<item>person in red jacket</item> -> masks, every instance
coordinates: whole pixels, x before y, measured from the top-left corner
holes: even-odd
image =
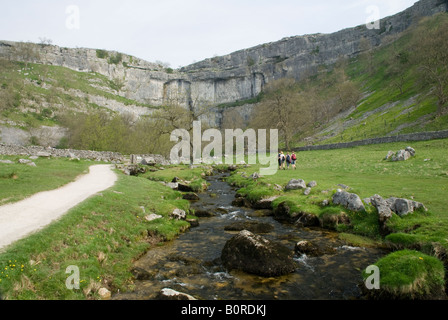
[[[297,157],[295,153],[293,152],[291,156],[291,163],[294,170],[296,170],[296,165]]]

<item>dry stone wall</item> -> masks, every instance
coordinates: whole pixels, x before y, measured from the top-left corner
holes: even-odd
[[[345,143],[341,143],[322,145],[301,147],[299,148],[293,149],[293,151],[303,151],[326,150],[339,149],[348,148],[366,145],[379,144],[398,142],[402,142],[423,141],[448,138],[448,129],[443,131],[425,132],[392,136],[377,138],[356,141]]]
[[[16,145],[12,145],[0,144],[0,155],[12,155],[29,156],[52,157],[59,157],[74,158],[96,160],[100,161],[117,162],[121,162],[124,160],[124,156],[119,153],[111,152],[88,151],[84,150],[62,149],[48,148],[37,146],[31,146],[25,147]]]

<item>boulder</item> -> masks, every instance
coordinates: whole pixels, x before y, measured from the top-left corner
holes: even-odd
[[[374,196],[370,198],[370,203],[377,209],[378,213],[378,220],[380,229],[380,233],[384,236],[386,236],[391,233],[390,229],[387,225],[387,221],[392,217],[393,213],[390,207],[391,203],[384,199],[380,196],[378,195],[374,195]]]
[[[374,195],[374,196],[370,198],[370,203],[377,209],[380,223],[384,223],[385,222],[392,217],[391,203],[380,196],[378,195]]]
[[[98,295],[100,296],[101,300],[109,300],[111,297],[111,292],[107,289],[103,287],[98,290]]]
[[[190,225],[192,228],[199,227],[199,220],[197,219],[186,219],[186,220]]]
[[[239,207],[252,207],[252,205],[246,198],[242,197],[238,197],[232,201],[232,206]]]
[[[150,280],[154,278],[154,275],[142,268],[138,267],[134,267],[131,271],[131,272],[136,280]]]
[[[416,152],[414,148],[410,147],[408,147],[404,150],[408,152],[409,152],[411,156],[415,156]]]
[[[411,200],[399,198],[392,197],[388,199],[383,199],[380,195],[375,195],[365,200],[377,209],[378,213],[378,220],[380,228],[381,234],[384,236],[388,235],[392,231],[387,227],[387,222],[393,215],[395,213],[401,217],[402,217],[414,212],[416,210],[427,210],[425,206],[421,203]]]
[[[186,193],[188,194],[184,194],[183,197],[184,200],[195,201],[196,201],[200,200],[199,196],[195,193]]]
[[[410,147],[405,148],[407,149],[396,151],[398,152],[394,153],[391,151],[390,150],[385,159],[385,160],[396,161],[405,161],[414,156],[415,156],[416,152],[414,148]]]
[[[274,184],[274,190],[282,192],[280,191],[283,191],[283,187],[282,186],[278,184]]]
[[[308,183],[307,186],[307,187],[312,188],[316,187],[317,186],[317,182],[316,181],[312,181]]]
[[[394,212],[401,217],[405,216],[415,211],[416,210],[422,210],[427,211],[426,207],[421,203],[411,200],[399,198],[396,198],[392,197],[387,200],[390,204],[390,209]]]
[[[340,205],[341,205],[352,211],[358,212],[363,210],[364,212],[365,208],[362,201],[359,196],[353,193],[349,193],[345,191],[338,190],[333,196],[333,204]]]
[[[159,293],[157,300],[197,300],[192,296],[185,293],[179,292],[169,288],[163,288]]]
[[[293,179],[289,181],[285,188],[285,190],[291,190],[306,189],[306,184],[304,180],[300,179]]]
[[[153,214],[149,214],[151,215],[146,215],[145,218],[145,220],[150,221],[156,220],[162,218],[162,216],[161,215]]]
[[[292,220],[291,211],[289,205],[286,203],[288,202],[281,202],[274,211],[274,218],[279,221],[284,221],[288,222]]]
[[[295,247],[295,252],[299,254],[304,254],[311,257],[317,257],[322,256],[328,254],[332,254],[336,253],[336,249],[329,247],[323,246],[325,247],[321,247],[309,241],[304,240],[306,241],[301,241],[296,244]]]
[[[307,187],[304,192],[304,195],[308,196],[311,192],[311,188],[309,187]]]
[[[7,164],[13,164],[14,162],[10,160],[0,160],[0,163]]]
[[[177,220],[186,220],[186,212],[184,210],[178,209],[176,209],[171,213],[170,217]]]
[[[157,165],[156,164],[156,162],[154,158],[152,157],[146,157],[142,159],[141,162],[142,165],[153,166]]]
[[[174,190],[177,190],[178,188],[178,184],[177,182],[173,182],[165,183],[167,182],[163,182],[161,183],[168,187]]]
[[[310,213],[302,212],[295,216],[295,218],[298,218],[295,222],[294,224],[299,227],[305,227],[303,228],[312,227],[316,227],[320,226],[320,222],[319,218],[315,215]]]
[[[258,172],[254,172],[249,178],[255,180],[259,179],[260,177],[259,173]]]
[[[178,183],[177,189],[179,190],[177,191],[186,192],[194,192],[193,188],[189,185],[181,183]]]
[[[246,230],[257,234],[264,233],[268,233],[274,230],[274,226],[268,223],[264,223],[255,221],[238,221],[224,227],[224,230],[229,231],[239,231]]]
[[[40,157],[51,157],[51,153],[43,151],[41,151],[37,153],[37,156]]]
[[[392,157],[392,161],[404,161],[408,160],[411,156],[411,155],[408,151],[404,150],[399,150],[396,154],[396,155]]]
[[[195,214],[193,214],[197,217],[210,217],[214,216],[214,213],[210,211],[201,209],[195,209]]]
[[[222,251],[221,259],[225,267],[230,270],[235,269],[265,277],[274,277],[283,275],[294,272],[296,267],[293,257],[293,251],[279,243],[268,240],[258,235],[256,235],[244,229],[237,235],[227,241]]]
[[[386,156],[384,160],[389,160],[396,154],[392,151],[389,151]]]
[[[137,175],[146,173],[147,170],[145,168],[141,167],[138,165],[129,165],[124,167],[123,172],[127,175],[133,176],[137,176]]]
[[[252,206],[253,208],[258,210],[265,209],[272,209],[272,203],[280,196],[274,196],[266,198],[265,198],[258,201]]]

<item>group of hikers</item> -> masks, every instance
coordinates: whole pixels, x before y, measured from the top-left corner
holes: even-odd
[[[290,166],[292,166],[293,170],[296,170],[296,165],[297,157],[295,153],[293,151],[291,155],[290,154],[288,151],[286,155],[282,152],[284,151],[280,151],[280,152],[278,155],[278,159],[279,169],[282,170],[290,169]]]

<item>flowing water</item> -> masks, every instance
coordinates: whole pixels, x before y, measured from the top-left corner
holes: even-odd
[[[222,179],[225,174],[220,174],[208,178],[210,185],[207,192],[200,194],[200,200],[191,204],[192,208],[209,211],[216,214],[211,218],[199,218],[200,225],[179,236],[176,240],[152,249],[134,265],[147,271],[149,280],[136,280],[134,292],[116,295],[116,299],[155,299],[162,288],[169,288],[189,294],[200,299],[213,300],[217,299],[234,300],[317,300],[359,299],[363,297],[359,286],[362,282],[361,271],[378,260],[385,253],[378,249],[353,247],[347,246],[339,240],[336,233],[318,229],[299,228],[295,226],[278,222],[266,214],[266,210],[257,211],[252,209],[235,207],[231,204],[235,197],[236,190]],[[261,234],[265,238],[281,242],[292,250],[298,241],[308,240],[320,246],[333,248],[331,253],[318,257],[309,257],[300,254],[294,257],[297,267],[294,273],[279,277],[267,278],[236,271],[228,272],[222,265],[220,260],[221,252],[227,240],[234,236],[239,231],[225,231],[226,227],[236,222],[270,223],[272,232]]]

